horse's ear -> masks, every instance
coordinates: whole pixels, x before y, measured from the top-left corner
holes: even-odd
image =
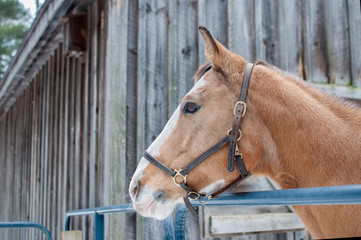
[[[214,38],[211,34],[205,27],[201,26],[200,25],[199,29],[204,41],[205,51],[207,58],[211,61],[214,66],[219,67],[223,69],[227,66],[224,66],[225,61],[227,57],[230,53],[218,40]]]
[[[242,56],[235,54],[230,51],[224,46],[216,39],[214,38],[206,28],[201,26],[199,30],[204,40],[205,52],[207,57],[212,63],[213,67],[220,69],[226,74],[231,73],[237,72],[235,68],[241,68],[245,69],[247,62]]]

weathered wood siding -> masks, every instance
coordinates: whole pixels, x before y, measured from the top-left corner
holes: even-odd
[[[87,13],[86,51],[77,54],[64,52],[62,23],[58,21],[60,31],[50,42],[39,43],[43,49],[31,58],[33,62],[22,73],[28,85],[20,92],[16,92],[16,98],[0,99],[0,180],[3,184],[0,193],[0,221],[30,220],[45,224],[57,240],[64,223],[64,215],[67,210],[124,203],[129,201],[127,190],[129,181],[144,150],[158,135],[186,92],[193,86],[192,77],[199,64],[205,61],[203,43],[198,32],[198,25],[205,25],[216,38],[231,49],[243,55],[248,61],[265,60],[310,82],[361,87],[361,30],[360,1],[282,0],[275,1],[259,0],[115,0],[99,1],[93,0],[79,11]],[[135,214],[113,214],[106,217],[106,239],[161,239],[163,235],[161,222],[143,218]],[[84,239],[92,239],[94,225],[92,217],[73,218],[72,229],[83,229]],[[0,239],[38,239],[41,235],[36,231],[0,230]],[[189,239],[198,239],[198,227],[196,218],[188,216],[187,234]],[[9,109],[1,108],[9,101],[14,103]],[[273,239],[275,235],[262,235],[262,239]],[[291,239],[290,235],[281,234],[276,236]],[[248,239],[257,239],[255,235]]]

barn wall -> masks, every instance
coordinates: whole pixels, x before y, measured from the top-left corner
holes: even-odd
[[[157,136],[184,95],[193,85],[191,78],[200,63],[204,62],[203,44],[198,33],[198,25],[204,25],[224,44],[250,61],[262,59],[311,82],[360,87],[361,83],[361,31],[360,4],[358,0],[337,1],[305,0],[301,1],[191,0],[180,1],[152,0],[110,0],[106,1],[91,1],[81,12],[87,12],[86,50],[76,53],[67,53],[64,48],[63,22],[57,22],[59,29],[55,42],[48,42],[40,58],[34,58],[33,64],[21,73],[30,84],[16,98],[10,108],[5,109],[0,106],[0,159],[0,181],[4,183],[0,193],[0,203],[3,209],[0,213],[0,221],[30,220],[44,224],[57,240],[64,223],[64,215],[67,210],[124,203],[130,201],[126,191],[129,181],[144,150]],[[161,222],[140,217],[135,214],[113,214],[106,217],[106,239],[161,239],[163,235]],[[84,239],[92,239],[93,222],[91,217],[73,218],[71,229],[84,229]],[[20,239],[39,238],[39,233],[33,230],[25,231],[0,230],[1,239]],[[189,215],[188,233],[189,239],[198,239],[197,219]],[[270,239],[276,236],[263,234],[263,239]],[[276,237],[292,239],[289,235],[283,234]]]
[[[101,6],[95,4],[87,8],[89,27],[87,34],[88,44],[85,52],[70,53],[65,51],[62,41],[56,36],[58,44],[47,49],[43,53],[47,58],[37,69],[30,75],[32,79],[29,85],[12,106],[2,117],[0,121],[1,130],[1,164],[6,164],[2,177],[5,183],[0,196],[0,201],[2,208],[7,210],[0,213],[0,221],[32,221],[40,223],[48,227],[55,239],[59,239],[59,232],[64,229],[64,217],[67,210],[92,207],[103,205],[103,170],[104,163],[102,155],[104,129],[102,125],[103,117],[99,112],[99,108],[103,89],[100,84],[99,77],[102,73],[98,68],[104,64],[97,48],[104,34],[98,34],[102,30],[95,15],[101,12]],[[0,239],[41,239],[42,234],[37,230],[23,231],[13,230],[0,230]],[[71,229],[85,229],[94,227],[91,218],[73,218]],[[93,235],[92,231],[82,233],[85,239],[91,239]],[[59,32],[61,38],[63,33],[62,28]]]

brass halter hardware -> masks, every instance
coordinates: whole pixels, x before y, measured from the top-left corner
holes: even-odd
[[[173,178],[173,182],[178,186],[180,186],[180,185],[183,181],[186,185],[186,181],[187,175],[185,175],[185,176],[181,174],[182,169],[176,170],[178,169],[174,169],[175,174],[176,173],[172,178]],[[177,183],[177,178],[178,176],[182,178],[182,181],[178,182]]]
[[[242,156],[242,155],[239,150],[238,146],[238,142],[237,144],[236,142],[235,149],[235,156]],[[242,138],[242,131],[239,129],[238,128],[239,132],[239,136],[237,140],[237,142]],[[231,133],[232,129],[229,129],[228,134],[229,136]]]
[[[208,202],[212,197],[213,196],[207,193],[201,193],[201,195],[198,199],[198,202],[202,205],[204,205],[208,203]]]
[[[243,105],[244,107],[242,112],[241,117],[245,117],[244,116],[246,112],[246,106],[247,106],[245,102],[241,101],[237,101],[234,106],[234,115],[236,115],[236,109],[238,105]]]
[[[238,136],[237,143],[242,137],[242,131],[239,129],[238,128],[239,134],[239,138]],[[229,129],[228,134],[229,136],[231,133],[232,129]]]
[[[186,194],[188,194],[188,196],[194,200],[198,200],[200,196],[200,193],[199,193],[195,191],[190,191]],[[193,196],[195,197],[190,197]]]
[[[208,202],[212,197],[212,195],[207,193],[201,192],[203,193],[199,193],[195,191],[190,191],[189,193],[188,191],[188,196],[191,198],[194,200],[198,200],[198,202],[202,205],[204,205],[208,203]],[[191,196],[193,195],[195,197],[190,197]]]

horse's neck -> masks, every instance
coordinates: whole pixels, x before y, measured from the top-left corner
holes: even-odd
[[[284,188],[293,187],[303,187],[360,183],[360,174],[361,168],[359,162],[361,147],[361,112],[355,109],[297,81],[273,72],[268,69],[264,72],[256,72],[256,80],[250,90],[252,105],[257,108],[257,112],[268,131],[268,141],[272,141],[273,149],[264,149],[264,151],[273,151],[263,156],[272,156],[276,159],[261,159],[265,164],[262,170],[262,164],[259,165],[261,172],[265,171]]]

